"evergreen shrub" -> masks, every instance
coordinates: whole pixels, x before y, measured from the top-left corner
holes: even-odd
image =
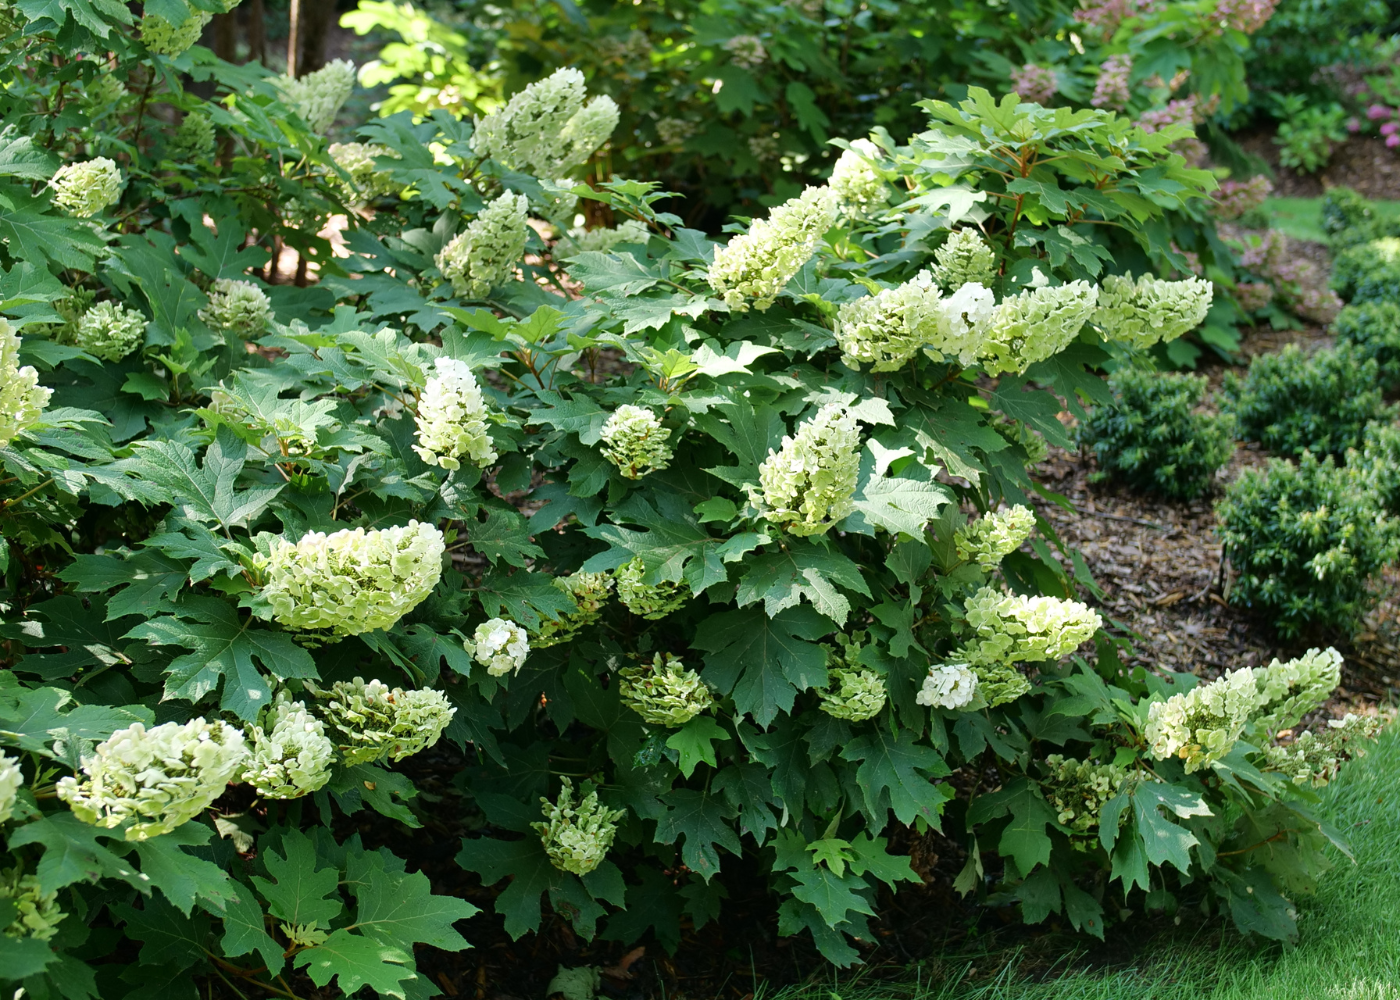
[[[1375,359],[1382,386],[1387,391],[1400,390],[1400,300],[1381,300],[1349,305],[1340,310],[1332,325],[1332,331],[1339,344],[1349,345],[1360,359]]]
[[[1098,464],[1097,478],[1120,480],[1136,489],[1178,499],[1195,499],[1209,490],[1216,472],[1228,461],[1233,449],[1233,418],[1200,410],[1209,385],[1203,376],[1164,373],[1133,367],[1122,367],[1108,379],[1114,402],[1094,408],[1079,430],[1079,443],[1093,451]]]

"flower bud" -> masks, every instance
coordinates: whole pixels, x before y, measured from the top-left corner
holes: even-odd
[[[137,349],[143,341],[147,320],[141,312],[113,302],[103,302],[95,305],[84,312],[77,325],[75,335],[76,346],[100,359],[111,362],[119,361]]]
[[[12,939],[31,938],[41,941],[50,941],[58,933],[58,925],[67,916],[57,904],[57,890],[45,893],[36,875],[22,875],[22,869],[17,866],[0,873],[0,899],[9,901],[17,910],[16,918],[7,926],[0,929],[0,933]],[[23,995],[21,990],[16,996]]]
[[[417,418],[418,443],[413,449],[425,463],[451,470],[461,468],[461,459],[466,458],[475,466],[485,468],[498,458],[488,431],[488,409],[472,370],[465,362],[446,357],[435,359],[435,372],[429,379],[420,400]]]
[[[1170,342],[1201,323],[1209,310],[1213,295],[1213,283],[1199,278],[1168,282],[1146,274],[1134,281],[1131,273],[1125,276],[1107,275],[1103,280],[1093,320],[1109,339],[1125,342],[1143,351],[1160,342]]]
[[[709,273],[711,288],[733,308],[746,311],[749,298],[758,310],[765,311],[812,255],[819,239],[836,221],[838,202],[835,192],[826,187],[808,187],[802,194],[773,209],[767,219],[755,221],[747,233],[732,238],[728,244],[717,248]]]

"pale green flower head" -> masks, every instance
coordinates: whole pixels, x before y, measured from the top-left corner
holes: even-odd
[[[305,703],[280,695],[278,700],[264,709],[259,723],[248,730],[252,744],[249,755],[244,764],[240,780],[252,786],[262,798],[283,800],[299,798],[322,788],[329,780],[335,756],[334,744],[325,734],[323,722],[308,711]]]
[[[216,134],[214,125],[208,117],[197,111],[189,111],[184,117],[175,132],[168,149],[168,155],[171,159],[179,161],[204,160],[213,154],[216,144]]]
[[[254,337],[265,329],[272,313],[270,298],[255,284],[247,280],[216,279],[211,287],[208,304],[198,311],[199,318],[212,329],[232,333],[245,338]]]
[[[331,144],[327,151],[336,165],[351,176],[348,186],[342,183],[347,199],[369,201],[382,196],[397,194],[402,186],[393,180],[392,171],[380,169],[376,164],[376,158],[402,159],[398,153],[382,145],[353,142]]]
[[[554,257],[559,260],[569,260],[584,252],[592,251],[605,253],[622,244],[646,244],[650,238],[650,231],[646,224],[638,220],[627,220],[615,227],[605,227],[589,230],[581,228],[570,229],[566,236],[558,241],[553,250]]]
[[[0,319],[0,447],[8,446],[19,434],[37,423],[52,394],[52,390],[38,384],[38,373],[33,366],[19,366],[20,338],[7,320]]]
[[[98,214],[119,201],[123,182],[122,175],[115,162],[104,156],[85,161],[67,164],[59,169],[50,182],[54,201],[62,210],[74,217],[87,218]]]
[[[152,53],[172,58],[182,54],[195,44],[212,18],[212,13],[190,10],[185,20],[175,25],[157,14],[147,14],[141,18],[139,29],[141,40]]]
[[[434,361],[434,372],[428,379],[420,400],[416,419],[418,442],[413,449],[425,463],[451,470],[460,469],[463,459],[482,469],[498,458],[489,433],[489,411],[473,372],[465,362],[443,356]]]
[[[996,275],[996,258],[995,253],[978,231],[971,229],[952,230],[943,245],[934,251],[936,263],[931,269],[933,277],[941,286],[950,292],[971,283],[990,287]]]
[[[543,619],[532,638],[532,645],[538,649],[567,641],[585,627],[597,621],[613,587],[613,577],[606,572],[593,573],[580,570],[566,577],[557,577],[552,581],[553,585],[571,596],[577,605],[577,610],[558,619]]]
[[[96,747],[93,756],[83,759],[83,778],[68,776],[58,782],[57,793],[80,821],[112,830],[125,825],[124,839],[140,842],[169,832],[201,814],[222,792],[243,766],[248,752],[241,731],[222,722],[198,718],[182,725],[171,721],[148,730],[139,722],[116,732]]]
[[[677,728],[711,708],[714,703],[713,695],[698,673],[685,667],[681,659],[668,653],[656,653],[651,663],[622,669],[618,673],[619,694],[623,703],[639,714],[648,725]]]
[[[147,321],[142,312],[117,303],[108,301],[99,303],[86,310],[78,321],[74,339],[77,347],[105,361],[117,362],[139,348],[144,338]]]
[[[898,286],[880,291],[874,295],[844,303],[837,309],[836,338],[843,353],[842,361],[853,369],[869,363],[875,372],[901,370],[921,349],[938,361],[956,361],[965,367],[973,365],[981,354],[985,336],[984,328],[996,304],[992,291],[979,284],[967,282],[950,295],[944,295],[928,270]]]
[[[834,166],[828,185],[838,198],[842,208],[847,215],[859,217],[876,212],[887,204],[890,191],[889,186],[873,164],[882,156],[879,147],[866,137],[850,142],[850,148],[843,151]]]
[[[1159,760],[1174,756],[1184,761],[1186,773],[1191,773],[1209,767],[1229,754],[1253,715],[1263,703],[1263,697],[1251,668],[1242,668],[1209,683],[1150,705],[1145,736],[1154,757]]]
[[[1031,509],[1022,505],[1015,505],[1007,509],[990,512],[955,532],[954,543],[958,558],[964,561],[975,561],[985,571],[990,572],[996,569],[1005,557],[1020,548],[1035,528],[1035,515]]]
[[[541,177],[559,178],[581,165],[609,138],[619,119],[619,110],[611,98],[601,94],[585,105],[586,88],[582,72],[569,66],[556,71],[545,79],[532,83],[511,97],[505,107],[479,120],[471,140],[473,150],[477,155],[489,157],[510,169],[528,172]]]
[[[1338,651],[1330,647],[1324,650],[1310,648],[1303,656],[1283,663],[1276,658],[1266,667],[1254,668],[1254,676],[1259,688],[1263,713],[1257,720],[1264,728],[1274,731],[1293,727],[1307,714],[1324,704],[1340,683],[1342,658]]]
[[[839,203],[835,192],[827,187],[807,187],[802,194],[773,209],[767,219],[754,221],[747,233],[732,238],[728,244],[717,248],[709,272],[710,287],[733,309],[745,311],[751,298],[755,308],[765,312],[812,255],[819,239],[835,224]]]
[[[1098,828],[1103,807],[1129,783],[1133,780],[1128,769],[1122,766],[1081,761],[1059,755],[1049,755],[1041,765],[1048,776],[1042,784],[1047,800],[1057,813],[1057,820],[1076,834],[1089,835]],[[1120,816],[1120,824],[1126,816]]]
[[[23,775],[17,760],[0,753],[0,824],[7,822],[12,817],[19,790],[24,784]]]
[[[972,667],[977,679],[976,690],[990,708],[1013,702],[1030,691],[1033,687],[1023,673],[1011,662],[997,661],[999,662],[979,663]],[[966,655],[966,650],[958,650],[958,655]]]
[[[455,294],[469,299],[482,298],[494,287],[504,283],[512,277],[528,240],[528,200],[526,196],[505,192],[495,199],[438,253],[434,263],[451,284]]]
[[[308,689],[321,700],[316,707],[329,726],[339,734],[337,748],[347,766],[374,763],[387,759],[398,761],[435,745],[457,711],[443,693],[432,689],[407,690],[389,687],[378,680],[367,682],[357,676],[352,682],[338,681],[327,691],[308,685]]]
[[[829,682],[827,688],[818,692],[821,710],[834,717],[851,721],[865,721],[877,715],[885,704],[887,693],[884,680],[875,672],[861,665],[859,656],[870,638],[866,631],[857,631],[850,634],[838,634],[835,638],[836,646],[824,645],[827,656]]]
[[[924,679],[920,691],[914,696],[917,703],[924,706],[954,710],[962,708],[972,702],[977,692],[979,680],[977,673],[966,663],[931,664],[928,674]]]
[[[1379,720],[1348,714],[1342,719],[1329,719],[1325,729],[1302,732],[1291,744],[1265,747],[1265,769],[1282,773],[1295,784],[1322,788],[1336,777],[1343,763],[1364,756],[1367,751],[1365,741],[1375,739],[1382,727]]]
[[[723,44],[723,48],[730,53],[730,61],[739,66],[748,69],[755,69],[767,59],[767,53],[762,41],[758,36],[750,35],[736,35],[726,40]]]
[[[1107,276],[1103,278],[1093,322],[1100,327],[1106,337],[1145,350],[1158,343],[1174,340],[1203,321],[1210,307],[1213,296],[1213,283],[1199,278],[1171,281],[1145,275],[1135,280],[1130,272],[1125,276]]]
[[[802,536],[822,534],[855,510],[853,498],[857,484],[860,443],[859,429],[855,418],[838,404],[827,404],[799,427],[796,435],[783,437],[781,451],[771,452],[759,468],[760,490],[750,492],[750,501],[764,518],[779,525],[791,534]]]
[[[1082,603],[1048,596],[1026,596],[1003,593],[991,587],[984,587],[965,601],[965,631],[973,634],[956,656],[976,668],[1005,663],[1054,661],[1071,652],[1103,626],[1101,617]],[[982,671],[978,669],[979,678],[987,680]]]
[[[80,100],[84,111],[93,122],[111,115],[120,113],[124,110],[124,105],[130,96],[125,84],[114,74],[104,73],[96,76],[83,88]]]
[[[31,938],[41,941],[50,941],[58,933],[58,925],[66,916],[57,903],[57,890],[45,893],[42,889],[40,881],[36,876],[23,874],[21,868],[15,867],[0,873],[0,898],[9,901],[18,911],[14,920],[0,931],[9,938]]]
[[[439,580],[445,547],[441,533],[433,525],[410,521],[406,526],[372,530],[344,529],[331,534],[311,532],[295,543],[281,539],[265,562],[268,581],[262,593],[274,619],[299,632],[326,630],[334,636],[356,635],[378,629],[387,629],[426,598]]]
[[[500,618],[493,618],[476,627],[471,640],[466,643],[467,650],[478,663],[486,667],[489,675],[497,677],[518,673],[525,662],[530,649],[527,632],[515,622]]]
[[[646,573],[645,563],[641,557],[635,557],[616,570],[614,574],[618,596],[630,612],[649,620],[659,620],[684,606],[691,595],[686,583],[660,580],[654,583],[645,583]]]
[[[1098,288],[1081,280],[1058,286],[1031,287],[1003,300],[993,311],[986,325],[981,354],[982,365],[990,376],[1007,372],[1021,374],[1031,365],[1057,354],[1071,344],[1093,313],[1098,299]]]
[[[625,810],[612,810],[601,804],[591,784],[586,782],[581,790],[589,789],[575,807],[573,786],[569,777],[563,777],[557,802],[552,803],[546,798],[540,799],[545,821],[530,824],[537,831],[551,864],[557,869],[581,876],[586,875],[601,865],[615,838],[618,823],[626,814]]]
[[[322,136],[330,128],[340,110],[353,91],[356,79],[356,69],[353,61],[338,59],[313,72],[293,80],[285,75],[278,77],[275,83],[287,105],[306,122],[312,132]]]
[[[611,414],[601,431],[602,453],[627,479],[639,479],[651,472],[666,469],[674,455],[667,442],[672,432],[662,426],[660,419],[649,409],[629,404],[623,404]]]

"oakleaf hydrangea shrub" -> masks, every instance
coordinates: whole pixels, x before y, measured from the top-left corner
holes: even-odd
[[[1094,408],[1078,430],[1079,443],[1094,454],[1097,464],[1096,478],[1118,480],[1135,489],[1189,501],[1209,491],[1217,471],[1225,465],[1233,451],[1233,417],[1205,412],[1202,408],[1208,386],[1205,377],[1152,371],[1125,365],[1108,378],[1114,401]]]
[[[1259,611],[1285,638],[1315,631],[1349,632],[1375,600],[1371,579],[1400,553],[1400,523],[1384,513],[1380,499],[1364,471],[1353,465],[1339,468],[1330,456],[1320,459],[1305,451],[1296,463],[1275,458],[1263,469],[1247,469],[1231,484],[1216,508],[1220,534],[1236,574],[1229,598],[1231,603]]]
[[[1383,388],[1391,392],[1400,387],[1400,300],[1387,299],[1349,305],[1340,310],[1332,324],[1331,330],[1339,345],[1349,345],[1358,358],[1375,360]]]
[[[60,932],[0,971],[35,995],[63,995],[87,973],[159,996],[169,985],[286,980],[293,994],[427,994],[414,947],[468,948],[453,924],[477,911],[429,883],[447,862],[395,856],[404,827],[461,822],[451,891],[480,877],[513,936],[568,923],[577,939],[638,937],[664,950],[738,889],[770,888],[781,936],[803,935],[840,966],[869,951],[879,888],[918,878],[899,848],[912,830],[937,828],[986,860],[960,884],[1101,935],[1150,890],[1222,913],[1287,913],[1292,887],[1315,879],[1317,825],[1295,804],[1306,789],[1281,775],[1246,789],[1147,753],[1146,718],[1165,693],[1091,654],[1103,624],[1054,535],[1029,539],[1028,436],[1069,444],[1060,413],[1103,398],[1097,373],[1171,328],[1146,324],[1125,344],[1093,318],[1117,255],[1160,277],[1180,266],[1167,213],[1200,212],[1213,181],[1171,149],[1190,129],[1143,130],[1110,112],[1046,109],[973,89],[959,105],[928,101],[919,135],[874,134],[887,204],[857,219],[824,184],[717,238],[685,226],[658,185],[588,169],[617,111],[561,77],[485,129],[445,114],[390,117],[357,130],[398,195],[351,205],[327,135],[354,75],[338,64],[292,83],[192,48],[181,58],[213,96],[190,93],[113,13],[106,37],[31,20],[0,56],[57,66],[77,85],[114,72],[153,100],[217,122],[219,156],[171,162],[176,116],[127,109],[52,144],[0,189],[19,219],[51,236],[7,247],[3,391],[25,407],[5,428],[0,749],[19,769],[0,870],[19,869],[113,950],[99,955]],[[1102,805],[1099,838],[1064,836],[1045,788],[1049,755],[1141,774]],[[911,284],[938,307],[933,323],[868,322],[865,343],[896,330],[916,348],[844,361],[842,307]],[[125,158],[120,213],[72,217],[42,187],[77,151]],[[141,336],[110,360],[76,342],[81,319],[103,302],[143,318]],[[560,259],[553,254],[574,213],[650,234]],[[15,72],[8,98],[31,139],[55,91]],[[1245,842],[1265,816],[1283,819],[1290,862],[1276,873]],[[462,775],[459,796],[420,796],[407,758]],[[192,946],[155,965],[131,958],[177,919]],[[1184,870],[1149,862],[1145,845],[1191,836],[1201,841]],[[252,282],[268,311],[213,308],[224,282]],[[314,906],[293,905],[291,885],[322,889]],[[819,906],[798,885],[841,883]],[[1267,738],[1237,752],[1262,768]],[[1291,679],[1280,703],[1318,685]],[[77,840],[96,862],[66,864]],[[385,920],[386,900],[415,920]]]
[[[1255,355],[1244,378],[1228,372],[1222,387],[1221,408],[1235,419],[1239,435],[1247,440],[1257,441],[1274,453],[1296,456],[1307,450],[1322,455],[1339,455],[1360,444],[1366,424],[1387,412],[1380,389],[1378,362],[1346,344],[1309,353],[1291,343],[1280,352]]]

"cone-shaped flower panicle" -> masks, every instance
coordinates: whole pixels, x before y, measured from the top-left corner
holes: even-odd
[[[570,66],[558,70],[545,79],[532,83],[511,97],[505,107],[478,120],[471,142],[474,153],[491,158],[509,169],[525,171],[541,177],[559,178],[583,164],[611,135],[619,120],[619,111],[612,98],[602,95],[585,104],[586,90],[583,74]]]
[[[1191,690],[1151,704],[1145,735],[1153,756],[1160,760],[1175,756],[1185,761],[1185,772],[1191,773],[1208,767],[1228,755],[1251,718],[1261,705],[1262,695],[1251,668],[1242,668]]]
[[[959,559],[976,561],[981,568],[989,572],[997,568],[1005,557],[1019,548],[1035,528],[1035,515],[1031,509],[1022,505],[1015,505],[1007,509],[991,512],[959,529],[954,535],[954,544]]]
[[[839,634],[835,637],[837,646],[827,646],[829,683],[826,688],[818,692],[822,711],[836,718],[857,722],[869,720],[879,714],[887,699],[887,692],[884,680],[878,673],[860,664],[860,655],[869,638],[866,632],[858,631],[849,635]]]
[[[1134,280],[1130,272],[1125,276],[1110,275],[1103,278],[1093,321],[1109,339],[1120,341],[1145,350],[1160,342],[1170,342],[1201,323],[1209,310],[1213,296],[1213,283],[1199,278],[1171,281],[1145,275]]]
[[[336,165],[349,174],[350,180],[343,193],[349,201],[369,201],[379,197],[398,193],[401,187],[393,178],[392,171],[376,167],[376,158],[401,159],[398,153],[382,145],[354,142],[330,144],[327,151]]]
[[[439,356],[434,363],[434,373],[429,377],[421,398],[417,417],[418,443],[413,449],[425,463],[451,470],[460,468],[463,460],[483,469],[498,458],[489,434],[487,406],[473,372],[464,361]]]
[[[285,103],[304,120],[314,133],[322,135],[328,131],[340,110],[353,91],[356,79],[356,68],[352,61],[337,58],[320,69],[295,79],[283,75],[276,80],[276,85],[281,92]]]
[[[148,730],[141,722],[117,731],[96,746],[93,755],[82,760],[82,777],[68,776],[58,781],[57,794],[81,821],[109,829],[125,826],[125,839],[139,841],[167,833],[201,814],[239,772],[248,754],[242,731],[221,722],[198,718],[182,725],[171,721]]]
[[[614,575],[619,598],[631,613],[650,620],[659,620],[684,606],[690,596],[690,589],[685,583],[660,580],[651,583],[645,582],[647,574],[645,564],[641,557],[635,557],[616,570]]]
[[[307,687],[319,699],[315,708],[332,730],[331,735],[346,765],[373,763],[387,759],[398,761],[435,745],[456,712],[443,693],[432,689],[407,690],[389,687],[378,680],[367,682],[357,676],[352,682],[338,681],[329,690]]]
[[[971,229],[952,230],[944,244],[933,252],[937,263],[930,269],[933,277],[943,288],[951,292],[971,283],[987,286],[992,284],[996,274],[996,253],[977,230]]]
[[[330,778],[330,770],[335,758],[334,745],[325,733],[323,722],[308,711],[305,704],[283,695],[262,711],[259,723],[249,728],[247,735],[251,742],[249,755],[244,764],[240,780],[253,786],[259,795],[268,799],[292,799],[302,797],[323,787]]]
[[[1365,755],[1367,751],[1366,741],[1374,739],[1381,729],[1380,720],[1348,714],[1342,719],[1330,719],[1322,730],[1302,732],[1291,744],[1265,747],[1265,768],[1285,774],[1295,784],[1316,787],[1324,786],[1334,779],[1343,763]]]
[[[142,343],[147,323],[143,314],[137,310],[114,302],[103,302],[92,306],[83,313],[76,326],[75,339],[76,346],[103,360],[113,362],[118,361],[135,351]]]
[[[1132,779],[1127,767],[1082,761],[1057,755],[1049,755],[1041,765],[1048,777],[1042,785],[1047,800],[1056,812],[1058,821],[1076,834],[1088,835],[1098,828],[1103,807]]]
[[[81,218],[92,217],[118,202],[123,184],[121,173],[114,161],[104,156],[89,160],[65,165],[56,172],[50,183],[55,203],[69,215]]]
[[[426,598],[440,578],[445,547],[441,533],[432,525],[411,521],[406,526],[371,530],[345,529],[329,534],[311,532],[295,543],[284,540],[276,544],[265,564],[268,581],[262,593],[275,619],[290,628],[303,631],[327,630],[335,636],[355,635],[378,629],[387,629]]]
[[[857,483],[860,444],[859,429],[854,417],[838,404],[827,404],[801,425],[795,435],[783,437],[781,451],[771,452],[759,468],[760,489],[750,492],[750,500],[764,518],[781,526],[790,533],[801,536],[822,534],[855,510],[853,499]]]
[[[1058,286],[1031,287],[1004,299],[993,311],[988,321],[981,351],[982,362],[988,374],[1023,373],[1030,365],[1056,355],[1074,341],[1080,330],[1093,314],[1098,298],[1098,288],[1081,280]]]
[[[827,187],[808,187],[802,194],[773,209],[767,219],[755,221],[747,233],[732,238],[728,244],[717,248],[709,273],[711,288],[732,308],[745,310],[749,299],[760,312],[767,309],[812,255],[818,240],[835,222],[839,203],[835,192]]]
[[[38,384],[38,373],[33,366],[19,366],[20,339],[8,321],[0,318],[0,447],[6,447],[18,434],[37,423],[52,394],[52,390]]]
[[[885,206],[891,190],[874,165],[881,155],[879,148],[869,139],[862,138],[851,142],[850,148],[842,152],[835,165],[828,184],[837,197],[844,212],[848,215],[858,217],[872,213]]]
[[[1340,683],[1343,658],[1335,648],[1324,649],[1311,648],[1302,656],[1283,663],[1275,659],[1266,667],[1255,668],[1254,673],[1261,695],[1261,713],[1258,723],[1272,732],[1293,727],[1306,715],[1324,704]]]
[[[187,9],[188,16],[178,24],[173,24],[161,15],[148,13],[141,18],[139,29],[141,40],[151,52],[171,58],[183,54],[198,41],[212,17],[208,12]]]
[[[553,250],[554,257],[558,260],[568,260],[582,253],[591,251],[607,253],[620,244],[646,244],[650,238],[650,231],[646,224],[637,220],[627,220],[615,227],[602,227],[589,230],[581,228],[570,229],[567,235],[558,241]]]
[[[714,702],[713,695],[697,673],[685,667],[681,659],[668,653],[656,653],[651,663],[622,669],[618,673],[619,694],[623,703],[639,714],[649,726],[680,727],[710,708]]]
[[[611,415],[601,431],[602,453],[625,478],[638,479],[649,473],[667,468],[674,454],[667,442],[672,432],[663,427],[653,410],[624,403]]]
[[[581,876],[586,875],[601,865],[615,838],[618,823],[626,814],[625,810],[612,810],[601,804],[590,782],[582,788],[588,791],[575,806],[573,785],[568,777],[561,780],[561,788],[556,803],[540,798],[545,821],[530,824],[539,835],[549,860],[555,868]]]
[[[452,238],[435,258],[435,264],[451,284],[455,294],[469,299],[482,298],[494,287],[504,283],[512,277],[528,240],[528,200],[526,196],[505,192],[492,201],[463,231]]]

